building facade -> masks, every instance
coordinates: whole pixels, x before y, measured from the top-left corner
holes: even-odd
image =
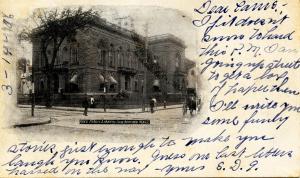
[[[137,105],[141,103],[144,87],[146,81],[146,98],[164,96],[164,100],[168,100],[171,102],[179,102],[184,94],[186,82],[185,80],[186,72],[185,46],[182,40],[170,34],[163,35],[146,38],[128,30],[99,18],[95,19],[97,25],[78,31],[75,36],[70,39],[66,39],[61,45],[55,63],[52,85],[54,96],[54,104],[61,104],[78,105],[86,94],[95,97],[100,107],[102,105],[104,94],[108,105],[118,107],[126,105]],[[33,40],[33,59],[35,91],[37,102],[42,102],[47,88],[47,79],[45,73],[45,60],[42,54],[38,37]],[[146,53],[139,53],[141,46],[147,44]],[[51,56],[52,51],[51,46],[47,49],[47,55]]]

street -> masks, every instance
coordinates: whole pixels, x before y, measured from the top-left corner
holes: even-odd
[[[181,136],[188,133],[192,128],[192,122],[196,120],[195,116],[186,115],[183,119],[182,112],[182,108],[174,108],[163,110],[159,110],[152,114],[148,112],[144,113],[139,112],[137,113],[101,113],[89,112],[88,116],[84,116],[82,111],[72,111],[40,108],[35,110],[35,117],[40,118],[47,117],[51,117],[51,123],[47,124],[25,127],[18,127],[13,129],[20,137],[31,138],[35,140],[61,141],[98,140],[110,142],[126,142],[145,139],[153,137],[166,136],[172,136],[174,137]],[[144,124],[140,125],[134,124],[120,125],[108,124],[110,125],[96,124],[79,124],[79,121],[84,119],[97,120],[103,119],[112,120],[118,120],[122,119],[133,120],[150,120],[150,124]],[[25,117],[30,117],[31,112],[30,108],[20,108]]]

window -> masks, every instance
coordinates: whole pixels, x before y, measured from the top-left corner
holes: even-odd
[[[137,67],[138,62],[136,57],[134,56],[133,60],[134,62],[134,66],[133,67],[134,69],[138,69],[138,65]]]
[[[128,67],[131,68],[132,68],[132,56],[130,52],[128,52]]]
[[[68,61],[68,56],[67,58],[68,54],[68,48],[66,47],[64,47],[62,53],[62,60],[64,61]]]
[[[61,58],[62,54],[60,53],[62,53],[60,49],[59,49],[57,53],[57,58],[56,56],[55,64],[57,65],[61,63]]]
[[[117,51],[116,62],[117,64],[116,65],[120,66],[120,51]]]
[[[113,60],[112,51],[110,51],[108,52],[109,60],[109,66],[112,67],[113,65]]]
[[[45,65],[45,60],[41,51],[39,58],[40,56],[40,67],[44,67]]]
[[[37,51],[37,53],[35,61],[37,61],[38,65],[38,67],[41,67],[41,54],[42,56],[41,52]]]
[[[155,55],[153,61],[154,63],[158,63],[159,57]]]
[[[178,68],[180,67],[181,59],[181,57],[179,53],[177,53],[175,60],[175,67]]]
[[[40,83],[40,92],[43,93],[44,93],[44,87],[45,89],[44,85],[44,81],[41,80]]]
[[[129,76],[125,76],[125,90],[130,90],[130,77]]]
[[[78,61],[78,48],[76,47],[72,47],[71,50],[71,55],[70,53],[71,57],[71,63],[77,63]]]
[[[136,80],[134,83],[134,90],[137,91],[138,91],[138,82]]]
[[[111,84],[110,87],[109,91],[114,92],[116,91],[116,84]]]
[[[122,51],[121,58],[121,67],[124,67],[124,56],[125,56],[123,52]]]
[[[115,61],[115,51],[113,49],[111,52],[111,55],[112,67],[115,67],[116,66]]]
[[[98,55],[99,59],[99,63],[100,65],[104,65],[104,61],[106,56],[106,51],[101,49],[98,50],[99,54],[99,57]]]
[[[175,77],[177,78],[174,78],[173,85],[174,89],[178,91],[182,91],[182,90],[184,86],[184,79],[179,78]]]
[[[109,51],[109,55],[108,53],[109,59],[109,65],[110,67],[114,67],[115,65],[115,57],[114,44],[110,44]]]
[[[141,70],[141,64],[138,60],[137,64],[138,62],[137,68],[138,66],[138,70]]]
[[[98,64],[103,66],[105,61],[106,65],[109,65],[109,60],[108,62],[109,54],[109,48],[110,50],[109,44],[107,39],[100,39],[97,43],[96,45],[98,50],[98,56],[99,60]]]
[[[100,83],[99,91],[101,92],[105,92],[104,91],[105,84],[104,83]]]
[[[194,76],[195,74],[194,70],[191,70],[191,75]]]
[[[102,64],[102,50],[100,49],[98,49],[98,61],[99,59],[98,63],[101,64]]]

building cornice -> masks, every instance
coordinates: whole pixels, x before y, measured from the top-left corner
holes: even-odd
[[[162,42],[164,42],[168,41],[176,44],[184,48],[186,48],[186,46],[183,40],[182,40],[174,35],[170,34],[164,34],[160,35],[157,35],[149,37],[149,44],[154,44]]]

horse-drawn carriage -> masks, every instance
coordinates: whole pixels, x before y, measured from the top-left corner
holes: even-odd
[[[188,88],[184,99],[183,108],[183,115],[187,115],[186,114],[189,109],[191,117],[194,113],[195,110],[195,112],[200,111],[201,102],[201,98],[197,95],[197,93],[195,89]]]

